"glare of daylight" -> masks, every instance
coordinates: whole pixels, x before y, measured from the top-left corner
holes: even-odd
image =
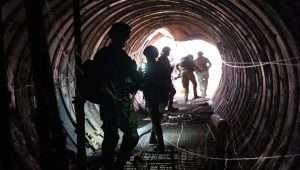
[[[161,51],[163,47],[168,46],[171,48],[169,59],[174,66],[179,62],[181,58],[189,54],[193,55],[195,60],[197,58],[197,54],[200,50],[203,52],[205,57],[209,59],[212,64],[211,68],[209,70],[209,76],[207,92],[207,97],[211,98],[214,94],[218,86],[221,76],[222,71],[221,69],[222,65],[220,53],[219,52],[215,45],[214,45],[202,40],[177,41],[174,40],[172,36],[168,32],[162,32],[165,34],[169,34],[169,35],[162,37],[152,44],[153,45],[158,48],[159,51]],[[173,81],[174,84],[177,91],[176,97],[183,97],[183,88],[181,82],[181,78]],[[190,90],[189,98],[192,98],[192,87],[190,82]],[[175,78],[177,75],[176,68],[173,74]],[[198,89],[197,88],[199,94],[199,87]]]

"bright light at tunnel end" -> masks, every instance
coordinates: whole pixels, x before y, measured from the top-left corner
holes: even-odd
[[[167,30],[163,29],[159,29],[152,34],[156,34],[158,32],[165,35],[159,39],[152,44],[157,47],[160,52],[164,46],[169,46],[171,49],[169,59],[172,65],[176,65],[180,60],[183,57],[189,54],[193,55],[195,60],[197,57],[197,52],[202,51],[205,57],[209,59],[212,64],[211,68],[209,70],[209,76],[207,92],[207,97],[212,98],[214,94],[218,87],[221,76],[222,71],[221,66],[222,68],[222,63],[221,56],[216,46],[212,44],[202,40],[197,39],[193,40],[185,41],[175,41],[173,37]],[[183,92],[183,88],[181,84],[181,78],[173,81],[174,84],[177,91],[175,98],[182,98],[184,94]],[[190,82],[190,99],[191,97],[192,87]],[[197,90],[199,94],[199,87]],[[174,71],[173,74],[177,74]]]

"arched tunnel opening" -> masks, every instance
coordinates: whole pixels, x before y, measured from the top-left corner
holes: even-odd
[[[182,87],[182,83],[180,77],[180,70],[177,69],[176,66],[181,60],[188,55],[193,55],[194,61],[198,56],[197,52],[203,52],[205,56],[210,61],[211,65],[209,72],[208,82],[207,97],[211,98],[214,94],[218,86],[220,79],[222,70],[221,69],[221,57],[219,52],[216,46],[209,43],[200,39],[193,39],[191,40],[187,39],[181,40],[183,39],[176,40],[173,35],[169,32],[167,28],[159,28],[151,34],[148,37],[145,42],[146,43],[153,45],[160,51],[160,55],[162,54],[162,50],[164,47],[168,47],[171,49],[168,58],[173,69],[172,74],[172,80],[174,85],[177,92],[174,99],[175,101],[184,98],[184,88]],[[145,57],[141,57],[139,65],[139,69],[144,70],[147,62]],[[192,84],[190,84],[190,89],[192,89]],[[198,91],[200,91],[198,87]]]
[[[204,56],[208,59],[211,64],[209,71],[208,83],[207,96],[209,98],[213,97],[218,87],[222,72],[222,62],[220,54],[216,46],[200,39],[175,39],[173,35],[165,28],[160,28],[155,31],[148,38],[151,43],[161,51],[166,46],[171,48],[169,59],[171,64],[174,68],[172,73],[172,77],[173,83],[177,92],[175,95],[175,100],[177,100],[184,97],[184,87],[183,89],[179,73],[175,66],[187,55],[193,55],[194,61],[198,56],[198,52],[202,52]],[[159,36],[160,35],[162,36],[156,40],[155,36]],[[190,89],[192,89],[192,83],[191,85]],[[146,63],[145,59],[143,63]],[[198,88],[200,83],[198,82]]]
[[[299,2],[288,0],[284,1],[226,0],[155,0],[121,0],[91,1],[87,0],[77,1],[65,0],[41,1],[25,0],[12,0],[1,2],[1,92],[4,97],[0,107],[2,115],[1,128],[6,144],[1,146],[3,157],[0,167],[4,169],[67,169],[69,164],[64,156],[67,149],[76,152],[77,144],[76,116],[73,103],[76,84],[76,55],[83,61],[94,57],[96,51],[110,43],[106,33],[114,22],[125,22],[132,27],[131,38],[127,41],[126,51],[138,63],[142,62],[142,51],[145,46],[153,43],[146,39],[159,28],[167,28],[177,41],[200,39],[215,45],[221,54],[222,64],[222,74],[216,91],[211,100],[211,107],[214,113],[226,120],[231,130],[228,142],[234,145],[234,149],[223,160],[234,163],[233,169],[299,169],[300,136],[299,99],[299,45],[300,41],[299,26]],[[95,104],[86,103],[84,120],[87,140],[85,143],[88,155],[92,155],[100,147],[101,135],[99,109]],[[208,154],[203,159],[215,158]],[[76,23],[76,11],[80,19]],[[75,37],[80,34],[80,41]]]

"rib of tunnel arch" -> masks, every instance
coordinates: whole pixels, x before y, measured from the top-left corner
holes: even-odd
[[[99,1],[93,2],[83,1],[82,6],[82,27],[83,57],[91,56],[96,48],[105,45],[108,41],[105,34],[112,23],[121,18],[133,26],[132,38],[129,42],[130,51],[139,50],[147,36],[155,30],[173,22],[182,23],[182,25],[201,22],[198,30],[210,30],[207,35],[220,40],[225,47],[223,60],[233,62],[247,62],[260,63],[285,59],[295,56],[290,42],[287,38],[284,27],[270,11],[264,8],[266,4],[254,3],[247,4],[243,2],[222,2],[214,4],[208,1],[197,2],[193,1],[186,1],[182,3],[175,1],[139,1],[125,1],[106,8],[112,1]],[[248,151],[249,155],[256,155],[263,152],[267,154],[277,153],[277,144],[287,144],[295,130],[296,113],[299,109],[299,94],[295,93],[299,83],[299,68],[276,64],[270,64],[246,69],[242,68],[234,68],[223,65],[223,73],[221,83],[213,101],[216,111],[225,117],[231,123],[234,130],[232,138],[237,137],[235,142],[241,152]],[[52,19],[45,15],[49,23],[50,30],[48,36],[50,53],[53,59],[53,69],[64,76],[68,62],[72,60],[73,40],[72,10],[70,1],[53,1],[53,5],[49,3],[49,9]],[[22,76],[24,67],[16,67],[27,62],[19,57],[28,55],[27,48],[26,24],[21,22],[21,27],[15,29],[6,37],[7,41],[6,54],[15,58],[10,64],[14,69],[16,87],[26,85]],[[9,25],[9,19],[20,15],[23,11],[12,11],[3,21]],[[30,95],[16,97],[20,103],[28,98]],[[259,143],[261,147],[248,147]],[[21,9],[18,3],[14,9]],[[25,74],[31,74],[30,70]],[[164,14],[168,17],[163,18]],[[73,72],[72,68],[68,71]],[[71,100],[69,97],[66,101]]]

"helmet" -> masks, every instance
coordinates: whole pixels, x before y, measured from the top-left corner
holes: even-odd
[[[169,53],[171,49],[169,48],[171,47],[166,46],[164,48],[163,46],[162,52],[164,53],[168,52],[166,53]]]
[[[131,27],[127,24],[120,22],[113,24],[111,28],[108,33],[109,37],[112,39],[117,39],[115,38],[122,39],[128,39],[131,31]]]
[[[159,53],[156,47],[151,45],[148,46],[144,49],[143,54],[148,58],[156,58],[157,57]]]
[[[202,53],[204,52],[200,51],[199,50],[198,55],[202,55],[201,56],[204,54]]]

